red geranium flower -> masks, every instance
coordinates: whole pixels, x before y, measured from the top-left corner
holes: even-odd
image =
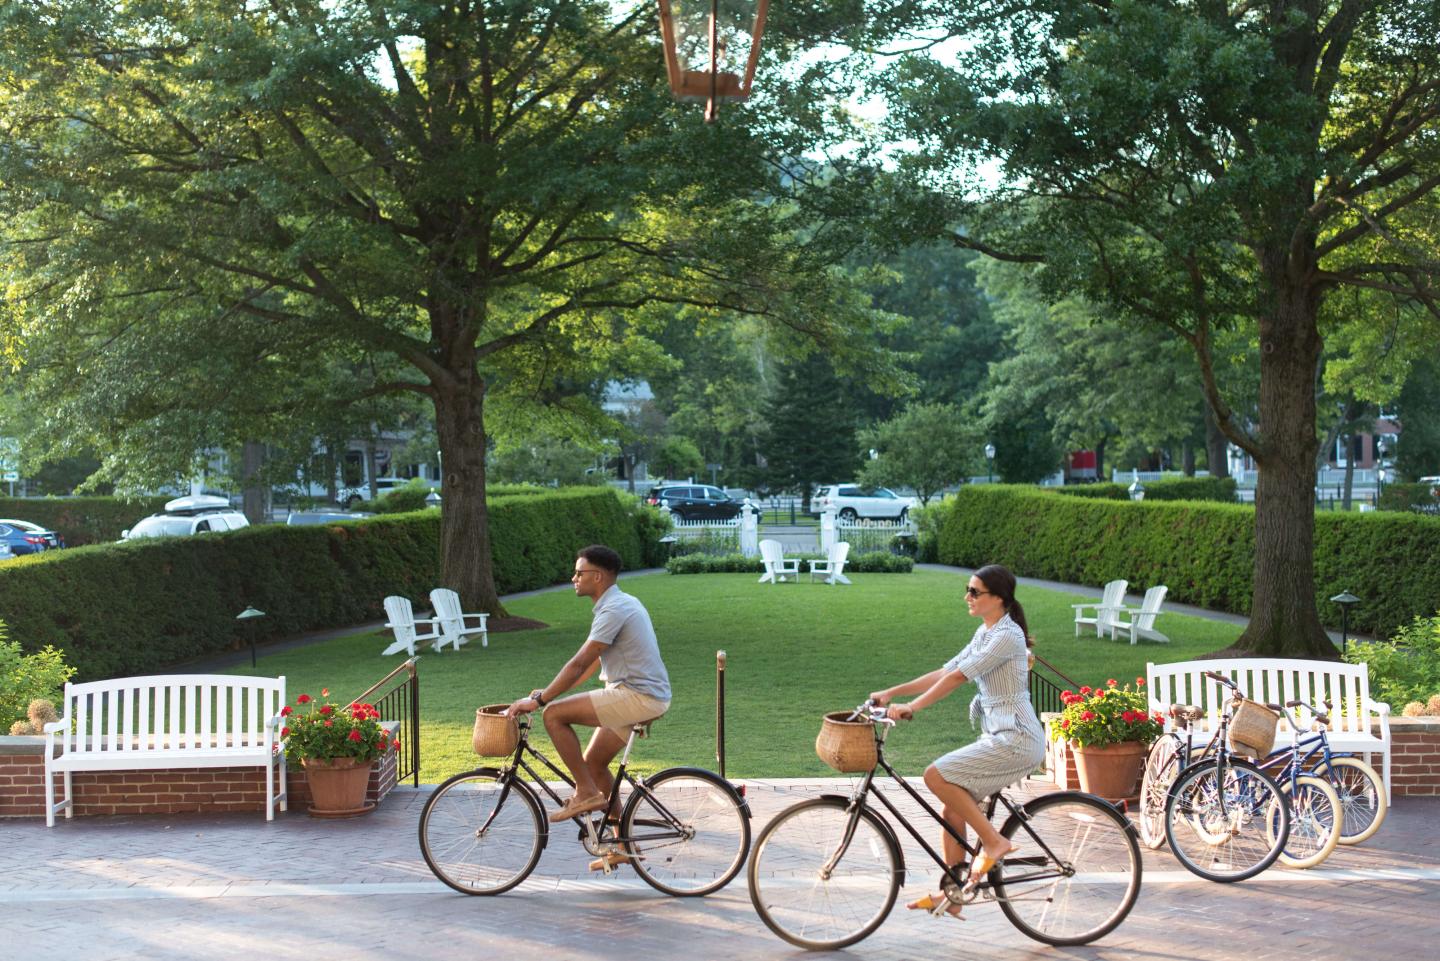
[[[1086,711],[1081,715],[1081,719],[1087,721],[1094,720],[1095,715],[1092,711]]]
[[[320,715],[330,716],[334,711],[333,705],[326,704],[319,709]]]
[[[1092,693],[1092,688],[1088,686],[1082,686],[1079,690],[1081,695],[1087,695]]]
[[[333,720],[327,719],[323,723],[323,727],[333,727],[334,723]]]
[[[290,729],[287,725],[281,729],[280,735],[282,738],[287,737],[290,733]]]
[[[1117,681],[1113,678],[1107,680],[1107,686],[1112,688],[1117,686]]]
[[[358,729],[351,729],[348,739],[352,741],[363,741],[363,736]]]
[[[286,717],[290,716],[293,712],[292,708],[287,704],[280,712],[281,717]]]
[[[328,698],[330,694],[329,688],[322,688],[322,697]]]
[[[312,699],[310,695],[302,693],[297,698],[297,703],[303,705],[311,702]]]
[[[1064,729],[1069,729],[1071,721],[1067,718],[1061,720],[1061,727]]]
[[[1143,677],[1137,676],[1136,681],[1136,686],[1141,687],[1145,686],[1145,681]]]

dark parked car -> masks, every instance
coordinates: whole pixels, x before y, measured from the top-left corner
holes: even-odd
[[[731,498],[720,488],[708,485],[688,484],[659,487],[652,490],[645,501],[651,505],[668,507],[676,518],[682,520],[716,519],[729,520],[738,516],[742,507],[742,502]]]
[[[30,522],[10,519],[0,519],[0,540],[8,544],[15,555],[29,554],[49,549],[61,548],[65,546],[63,538],[56,532]]]

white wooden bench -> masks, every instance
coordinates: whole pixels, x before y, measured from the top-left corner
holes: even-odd
[[[1166,715],[1167,728],[1176,723],[1168,717],[1168,705],[1179,703],[1203,707],[1206,716],[1192,725],[1192,730],[1207,737],[1218,727],[1220,708],[1230,693],[1215,681],[1204,677],[1205,670],[1228,676],[1251,700],[1280,704],[1296,699],[1315,704],[1331,701],[1329,743],[1336,752],[1364,754],[1368,764],[1374,754],[1382,755],[1384,784],[1388,801],[1391,791],[1391,760],[1390,705],[1370,699],[1367,665],[1285,658],[1228,658],[1147,665],[1147,687],[1150,710]],[[1288,711],[1278,727],[1276,746],[1290,743],[1292,713]]]
[[[258,678],[218,675],[172,675],[124,678],[65,685],[62,718],[46,725],[45,786],[46,824],[53,827],[56,813],[63,810],[67,819],[73,817],[72,775],[77,772],[262,766],[266,771],[266,820],[273,820],[275,809],[287,810],[285,744],[277,735],[282,723],[280,712],[286,703],[285,678]],[[63,799],[56,803],[54,774],[63,774]]]

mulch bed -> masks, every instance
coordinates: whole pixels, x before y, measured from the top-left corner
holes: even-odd
[[[496,617],[491,616],[486,622],[487,632],[492,633],[500,633],[542,629],[550,627],[547,623],[534,619],[516,616]]]

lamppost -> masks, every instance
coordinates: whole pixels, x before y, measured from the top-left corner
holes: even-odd
[[[1348,611],[1349,607],[1359,602],[1359,598],[1346,591],[1330,598],[1331,601],[1341,606],[1342,610],[1342,657],[1348,644]]]
[[[265,612],[256,609],[250,606],[246,606],[248,607],[236,616],[236,620],[241,621],[246,621],[265,616]],[[248,630],[248,636],[252,658],[252,668],[257,666],[256,644],[253,630]]]
[[[996,449],[993,443],[987,443],[984,448],[984,452],[987,462],[987,483],[993,483],[993,463],[996,452]]]
[[[1138,476],[1138,468],[1132,470],[1132,483],[1128,489],[1129,496],[1132,501],[1143,501],[1145,494],[1145,489]]]
[[[426,496],[424,501],[427,508],[438,508],[441,506],[442,498],[439,492],[432,489]]]
[[[746,99],[750,93],[765,27],[769,0],[727,0],[723,9],[719,0],[658,0],[660,25],[667,75],[672,94],[681,101],[706,101],[705,122],[716,121],[720,101],[738,101]]]
[[[1379,507],[1379,501],[1382,494],[1386,478],[1386,457],[1390,451],[1387,445],[1383,440],[1377,440],[1376,446],[1377,460],[1377,475],[1376,506]]]

